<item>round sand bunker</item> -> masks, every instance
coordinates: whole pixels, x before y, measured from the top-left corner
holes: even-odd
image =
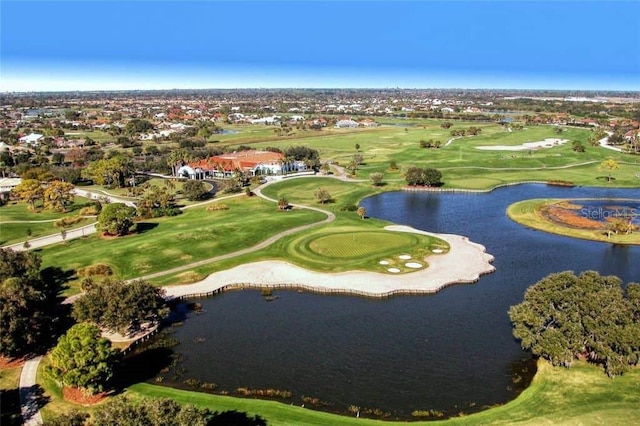
[[[404,254],[402,255],[398,255],[399,259],[406,260],[413,258],[409,255]]]
[[[423,267],[423,265],[419,263],[415,262],[409,262],[405,264],[406,267],[414,269],[418,269]]]
[[[379,261],[379,264],[382,265],[388,265],[389,263],[389,262],[385,260],[383,260]]]
[[[435,248],[437,249],[432,249],[432,252],[435,253],[441,253],[444,251],[441,249],[439,249]]]
[[[399,273],[400,271],[400,269],[392,267],[393,268],[388,268],[387,271],[391,273]]]

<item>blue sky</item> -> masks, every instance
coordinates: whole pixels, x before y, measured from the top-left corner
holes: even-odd
[[[0,5],[0,91],[159,89],[183,88],[330,87],[483,88],[640,90],[640,2],[554,1],[521,2],[513,1],[371,1],[182,1],[57,1],[1,0]]]

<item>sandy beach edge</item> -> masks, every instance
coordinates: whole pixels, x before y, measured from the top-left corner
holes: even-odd
[[[444,254],[435,254],[424,258],[429,264],[428,268],[399,275],[365,271],[351,271],[336,273],[317,272],[305,269],[285,261],[262,261],[249,263],[213,273],[202,280],[194,283],[164,287],[168,299],[208,296],[229,289],[255,288],[296,289],[325,294],[348,294],[369,297],[387,297],[404,294],[423,294],[436,293],[448,285],[474,283],[483,275],[496,271],[492,264],[494,257],[486,252],[485,246],[471,241],[467,237],[451,234],[436,234],[401,225],[385,226],[385,230],[397,232],[410,232],[433,236],[443,239],[450,245],[450,251]]]

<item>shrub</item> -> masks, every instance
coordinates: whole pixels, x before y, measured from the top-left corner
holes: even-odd
[[[216,203],[211,205],[206,208],[207,211],[212,211],[229,210],[229,206],[225,204],[220,204]]]
[[[69,227],[77,223],[81,222],[84,218],[81,216],[67,216],[69,217],[64,217],[54,222],[54,226],[57,227],[63,227],[61,228]]]
[[[82,268],[77,268],[77,274],[79,277],[102,276],[112,276],[113,272],[112,268],[108,265],[99,263]]]

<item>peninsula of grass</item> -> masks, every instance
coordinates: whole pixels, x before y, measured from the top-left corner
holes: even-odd
[[[600,228],[593,229],[587,228],[581,228],[579,222],[572,226],[550,220],[547,216],[543,214],[543,210],[551,207],[567,203],[571,203],[572,199],[529,199],[511,204],[507,209],[507,214],[509,218],[518,223],[533,229],[564,236],[589,240],[605,242],[616,244],[640,244],[640,232],[636,231],[630,234],[613,234],[609,235],[604,229],[604,225]],[[580,202],[577,199],[572,201]]]

